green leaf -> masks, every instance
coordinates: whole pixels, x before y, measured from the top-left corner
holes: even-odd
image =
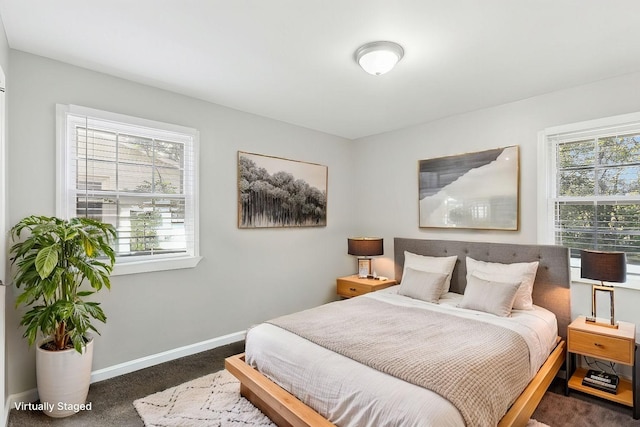
[[[90,295],[96,292],[90,291],[79,291],[77,294],[78,297],[85,297]]]
[[[49,246],[40,250],[36,258],[35,263],[36,269],[41,278],[44,279],[49,276],[56,266],[58,261],[58,254],[56,246]]]
[[[91,321],[106,322],[106,317],[98,303],[82,301],[103,287],[110,288],[109,276],[115,261],[115,253],[109,241],[117,235],[113,226],[85,218],[73,218],[68,221],[54,217],[30,216],[19,221],[9,232],[14,243],[10,248],[11,262],[15,269],[14,284],[23,291],[16,299],[16,306],[30,306],[30,310],[24,314],[20,323],[25,328],[24,335],[31,346],[39,336],[55,336],[58,346],[70,341],[79,352],[84,344],[84,337],[88,331],[98,332]],[[93,289],[79,290],[82,284],[89,284]]]
[[[85,252],[89,257],[93,257],[94,253],[94,247],[91,240],[87,238],[84,238],[83,240],[83,244]]]

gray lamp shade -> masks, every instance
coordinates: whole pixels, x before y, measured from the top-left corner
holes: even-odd
[[[620,283],[626,281],[626,254],[623,252],[601,252],[597,251],[583,250],[581,253],[581,277],[589,279],[598,280],[604,282],[613,282]]]
[[[348,254],[358,256],[376,256],[383,255],[383,238],[372,238],[360,237],[358,238],[348,238]]]

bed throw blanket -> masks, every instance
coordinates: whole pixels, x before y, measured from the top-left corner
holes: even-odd
[[[460,412],[468,427],[495,426],[529,382],[530,363],[528,346],[520,335],[506,328],[449,314],[416,308],[402,307],[368,298],[354,298],[349,300],[336,302],[278,318],[267,322],[298,335],[317,344],[375,369],[435,392],[452,402]]]

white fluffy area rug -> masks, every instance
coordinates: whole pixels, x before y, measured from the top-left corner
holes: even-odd
[[[241,426],[248,427],[276,426],[265,415],[248,401],[239,395],[239,381],[225,370],[221,371],[202,377],[134,401],[133,403],[138,413],[147,427],[198,426],[236,427]],[[530,420],[526,427],[550,427],[534,420]]]
[[[549,427],[548,425],[537,421],[538,420],[530,419],[527,424],[526,427]]]
[[[134,406],[147,427],[194,426],[217,426],[221,427],[254,426],[276,426],[264,414],[239,394],[240,382],[225,370],[221,371],[202,377],[134,401]]]

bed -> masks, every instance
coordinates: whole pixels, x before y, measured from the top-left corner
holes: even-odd
[[[569,290],[570,278],[568,249],[556,246],[528,245],[394,238],[395,278],[401,283],[405,273],[408,284],[412,269],[405,270],[405,256],[418,257],[456,258],[447,291],[440,296],[437,305],[400,295],[397,287],[310,310],[318,316],[304,312],[261,324],[248,330],[246,353],[227,359],[226,368],[241,381],[241,393],[281,426],[360,425],[476,425],[473,406],[467,407],[465,402],[480,399],[480,408],[498,402],[490,410],[500,426],[525,425],[564,361],[566,332],[570,317]],[[504,319],[495,319],[501,316],[459,308],[467,287],[467,257],[481,263],[537,263],[531,297],[536,310],[516,310]],[[443,345],[431,346],[429,352],[398,343],[422,341],[413,334],[427,330],[429,326],[406,320],[419,318],[425,322],[442,322],[432,329],[446,328],[448,324],[463,324],[468,333],[491,342],[485,349],[508,349],[511,344],[501,341],[506,336],[514,335],[520,349],[504,352],[514,359],[504,359],[505,366],[515,366],[511,370],[489,364],[475,366],[476,361],[467,362],[476,351],[464,348],[469,339],[460,332],[450,333],[447,345],[460,347],[450,359],[465,369],[490,373],[470,382],[467,389],[450,390],[449,384],[472,377],[455,369],[430,369],[430,358]],[[384,334],[385,339],[368,338],[367,331],[349,332],[357,323],[383,324],[392,329],[411,322],[413,330]],[[321,325],[316,335],[303,338],[295,328],[314,330],[306,321]],[[521,382],[510,387],[501,379],[504,374]],[[398,349],[402,349],[402,362],[390,363]],[[376,312],[375,322],[366,320],[366,310]],[[478,285],[475,270],[468,293]],[[467,394],[472,388],[492,391],[484,393]],[[533,327],[532,323],[551,325],[548,329]],[[357,335],[360,342],[348,342],[349,335]],[[484,337],[483,332],[492,330],[496,334]],[[487,356],[492,360],[503,355],[497,353]],[[421,381],[432,381],[437,384],[423,386]],[[394,321],[397,312],[406,319]],[[493,397],[505,393],[504,401]],[[485,322],[476,330],[475,321]],[[461,320],[449,321],[451,315]],[[415,367],[405,370],[405,363]]]

